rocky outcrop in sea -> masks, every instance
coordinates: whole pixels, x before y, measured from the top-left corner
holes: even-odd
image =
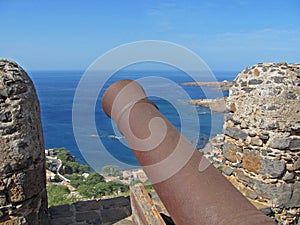
[[[233,83],[234,82],[228,81],[221,81],[219,82],[185,82],[180,84],[180,85],[185,86],[208,86],[213,88],[217,90],[227,91],[232,87]]]

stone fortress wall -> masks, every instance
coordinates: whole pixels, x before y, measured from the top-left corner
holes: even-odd
[[[230,89],[227,101],[227,112],[225,116],[224,133],[225,138],[221,156],[224,157],[223,164],[223,170],[227,176],[248,198],[265,204],[267,207],[263,209],[266,214],[275,218],[279,223],[288,224],[296,224],[299,219],[300,211],[300,90],[300,64],[272,63],[261,63],[248,68],[239,73],[234,82],[234,86]]]
[[[132,212],[131,213],[130,199],[125,197],[116,197],[116,198],[101,200],[80,201],[69,205],[54,206],[49,209],[49,214],[51,225],[67,225],[71,224],[82,225],[110,225],[130,216]]]
[[[44,142],[40,117],[40,108],[34,85],[24,70],[15,63],[11,61],[0,59],[0,225],[41,225],[92,224],[96,225],[103,224],[111,224],[127,217],[131,215],[130,200],[124,197],[120,197],[106,200],[77,202],[71,205],[65,205],[52,207],[48,210],[46,187],[45,160]]]
[[[39,102],[32,82],[24,70],[16,64],[10,61],[4,60],[0,60],[0,225],[4,220],[6,224],[12,224],[16,225],[23,224],[48,224],[47,203],[45,172],[45,163],[44,144],[40,114]]]

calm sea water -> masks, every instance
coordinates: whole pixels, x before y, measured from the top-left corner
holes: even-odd
[[[72,123],[72,107],[74,95],[77,86],[84,72],[80,71],[33,71],[29,73],[35,85],[40,102],[44,136],[46,149],[63,147],[71,151],[71,154],[75,156],[78,160],[84,163],[89,162],[82,155],[76,143],[73,132]],[[187,75],[180,71],[148,71],[120,71],[108,80],[103,88],[97,101],[95,116],[97,126],[98,134],[86,132],[86,142],[91,144],[89,147],[91,151],[98,151],[97,147],[92,139],[99,138],[113,157],[122,162],[120,165],[124,169],[123,163],[128,164],[128,167],[139,166],[130,149],[123,145],[119,140],[110,138],[115,134],[110,120],[103,112],[101,105],[101,98],[103,93],[110,84],[121,79],[135,79],[146,76],[162,76],[177,83],[192,81]],[[195,107],[198,113],[200,124],[200,136],[198,140],[190,140],[198,143],[196,148],[202,148],[210,136],[213,136],[222,131],[223,119],[223,113],[215,113],[213,117],[214,121],[213,131],[211,124],[212,116],[210,110],[204,107],[186,106],[182,107]],[[171,104],[161,98],[153,97],[151,99],[157,104],[161,112],[180,130],[181,122],[178,113]],[[206,98],[205,94],[208,93],[214,97],[215,89],[205,87],[205,92],[198,87],[187,87],[182,87],[189,95],[193,99]],[[237,72],[215,72],[214,74],[219,81],[228,80],[233,80]],[[171,91],[165,83],[154,83],[150,84],[158,90],[162,96],[167,92]],[[99,168],[108,164],[119,164],[105,159],[98,159]],[[191,129],[189,132],[196,132]],[[229,95],[225,91],[224,95]],[[191,124],[195,121],[189,121]],[[174,93],[176,97],[176,90]]]

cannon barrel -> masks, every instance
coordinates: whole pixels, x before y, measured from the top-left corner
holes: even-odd
[[[143,89],[137,82],[130,80],[121,80],[111,85],[104,94],[102,101],[102,105],[106,114],[114,120],[120,131],[125,137],[128,143],[152,184],[174,221],[176,225],[216,224],[233,225],[237,224],[250,225],[275,224],[272,219],[266,216],[259,211],[214,167],[202,155],[159,111],[155,105],[147,98]]]

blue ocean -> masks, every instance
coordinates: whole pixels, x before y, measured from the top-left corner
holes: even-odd
[[[171,80],[175,83],[179,84],[185,82],[194,81],[186,74],[179,70],[121,70],[114,74],[105,84],[100,91],[95,109],[95,121],[98,133],[94,133],[87,129],[83,129],[89,151],[96,152],[101,151],[95,141],[96,139],[100,139],[113,160],[109,158],[100,156],[94,158],[92,164],[79,147],[75,139],[72,124],[72,107],[75,93],[78,85],[84,74],[84,71],[31,71],[29,74],[33,81],[38,95],[41,107],[41,115],[46,149],[55,148],[65,148],[69,150],[74,157],[80,162],[90,164],[94,170],[100,170],[105,165],[117,165],[124,169],[132,168],[139,165],[130,149],[121,142],[126,142],[120,134],[115,132],[110,118],[105,115],[101,106],[101,101],[102,95],[108,86],[117,80],[126,79],[130,79],[135,80],[142,77],[158,76]],[[196,147],[201,149],[209,139],[222,131],[224,113],[212,113],[208,108],[190,105],[184,102],[182,107],[194,107],[198,115],[200,127],[200,134],[197,140],[190,140],[196,143]],[[158,107],[161,113],[165,115],[175,127],[180,130],[181,122],[179,114],[171,103],[161,97],[152,96],[150,98]],[[208,98],[207,93],[214,98],[215,89],[211,87],[177,86],[185,91],[191,99]],[[167,85],[162,82],[158,83],[153,82],[151,85],[156,88],[158,96],[164,96],[164,92],[173,93],[175,97],[177,92],[170,89]],[[218,81],[228,80],[229,81],[233,80],[237,73],[231,72],[218,71],[213,74]],[[196,133],[192,128],[187,132]],[[191,120],[186,123],[195,123]],[[222,95],[227,96],[227,91]],[[214,126],[212,126],[212,118]],[[178,99],[179,102],[183,100]],[[82,116],[84,121],[84,114]]]

